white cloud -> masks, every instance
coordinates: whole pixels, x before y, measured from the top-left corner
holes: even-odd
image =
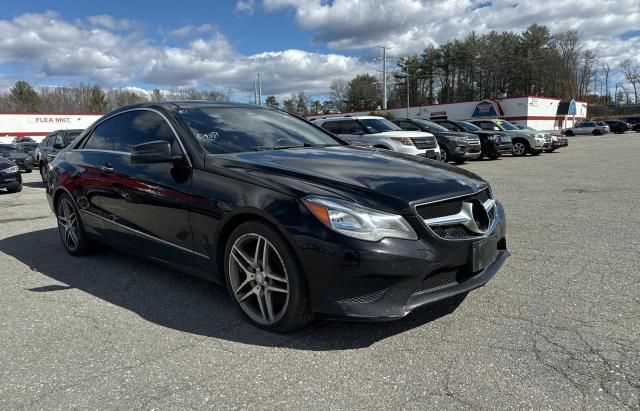
[[[245,14],[249,16],[253,15],[255,11],[255,0],[238,0],[235,6],[235,12],[241,14]]]
[[[94,26],[104,28],[110,30],[121,30],[125,31],[136,30],[141,29],[144,25],[143,23],[136,21],[128,19],[115,19],[109,15],[102,14],[88,17],[87,21]]]
[[[314,32],[314,42],[324,43],[337,50],[372,48],[380,44],[392,46],[393,54],[419,53],[427,45],[463,37],[472,31],[483,33],[491,31],[522,30],[534,23],[546,25],[553,31],[577,28],[588,45],[598,48],[600,57],[621,60],[623,56],[634,58],[640,55],[640,44],[629,44],[630,48],[622,49],[618,38],[623,32],[640,28],[640,5],[637,0],[582,0],[578,3],[573,0],[542,1],[538,0],[371,0],[337,0],[330,2],[323,0],[263,0],[263,6],[267,13],[289,8],[293,10],[296,22],[301,30]]]
[[[176,37],[188,37],[194,35],[199,35],[214,31],[215,29],[213,25],[209,24],[202,24],[204,25],[196,26],[190,25],[186,25],[177,29],[172,30],[167,33],[169,36]]]
[[[205,36],[195,38],[183,47],[169,47],[151,42],[134,34],[121,33],[101,28],[86,28],[81,24],[72,24],[51,13],[43,14],[26,14],[10,20],[0,20],[0,64],[30,70],[42,83],[67,79],[71,82],[79,80],[98,81],[101,85],[120,87],[131,85],[166,88],[185,86],[208,87],[224,90],[231,87],[236,93],[249,92],[258,72],[263,76],[263,94],[285,94],[302,89],[311,94],[327,94],[330,80],[337,77],[348,78],[363,72],[375,72],[376,67],[355,58],[333,53],[325,54],[296,50],[278,50],[249,55],[238,53],[223,34],[214,31]],[[215,30],[211,25],[205,25],[186,29],[194,35]]]

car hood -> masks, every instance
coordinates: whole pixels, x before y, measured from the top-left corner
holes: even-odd
[[[28,158],[29,156],[28,154],[24,153],[23,153],[13,152],[15,153],[3,154],[3,157],[8,158],[14,160],[24,160]]]
[[[372,136],[395,137],[406,137],[410,138],[425,137],[431,137],[435,136],[432,133],[419,131],[402,131],[392,131],[384,132],[380,133],[370,134]]]
[[[473,193],[487,186],[486,182],[471,172],[416,156],[411,156],[388,151],[342,146],[332,146],[218,155],[211,155],[206,158],[206,168],[212,171],[233,172],[236,178],[252,178],[254,183],[268,186],[301,197],[311,194],[341,196],[370,207],[402,213],[409,212],[409,203],[419,200],[430,201]]]

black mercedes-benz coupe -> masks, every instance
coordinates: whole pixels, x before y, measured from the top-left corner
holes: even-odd
[[[333,135],[304,120],[278,110],[254,106],[193,101],[152,103],[126,107],[103,116],[52,160],[46,186],[49,204],[56,215],[63,245],[71,255],[84,255],[96,241],[226,285],[235,304],[251,323],[266,329],[283,333],[303,326],[316,315],[365,319],[390,319],[403,317],[417,307],[459,295],[486,284],[507,258],[504,211],[486,182],[470,172],[424,158],[375,149],[350,146]]]

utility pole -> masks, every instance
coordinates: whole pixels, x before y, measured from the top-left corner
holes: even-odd
[[[257,85],[256,81],[253,82],[254,90],[254,104],[257,105],[258,103],[258,96]]]
[[[258,89],[257,93],[258,97],[258,102],[257,104],[261,106],[262,105],[261,88],[261,84],[260,73],[257,74]]]
[[[383,94],[383,110],[387,110],[387,84],[386,55],[386,50],[391,48],[389,47],[383,46],[379,46],[377,47],[382,49],[382,72]]]

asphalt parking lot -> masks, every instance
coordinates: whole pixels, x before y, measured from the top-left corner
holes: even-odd
[[[416,312],[401,321],[384,323],[318,322],[299,332],[287,336],[263,333],[242,321],[223,288],[108,249],[85,258],[74,258],[64,253],[37,172],[23,175],[26,184],[21,194],[0,194],[0,409],[136,408],[381,409],[470,408],[640,408],[640,186],[640,134],[570,138],[570,147],[542,156],[473,162],[463,166],[488,180],[507,211],[510,258],[490,284],[456,301]]]

